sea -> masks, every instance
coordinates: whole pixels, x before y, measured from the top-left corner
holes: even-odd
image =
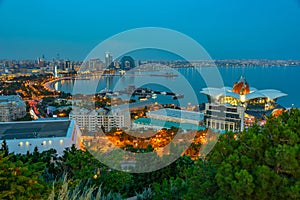
[[[184,106],[204,103],[207,102],[207,97],[200,92],[203,88],[216,86],[213,84],[206,84],[215,79],[219,86],[220,79],[223,86],[232,87],[235,82],[239,80],[243,75],[250,86],[258,90],[269,89],[276,89],[288,95],[276,100],[279,104],[287,108],[294,107],[300,107],[300,66],[261,67],[216,67],[214,71],[207,77],[201,72],[207,68],[187,68],[157,69],[154,68],[147,71],[141,71],[127,72],[125,76],[97,76],[74,80],[63,80],[56,83],[55,87],[57,90],[73,94],[93,94],[105,91],[112,91],[116,92],[124,90],[130,86],[134,86],[137,88],[149,88],[154,91],[158,91],[173,92],[177,94],[182,94],[184,98],[174,99],[169,95],[158,95],[149,97],[161,104],[168,104],[172,103]],[[125,94],[118,96],[123,99],[133,99],[140,100],[136,97]]]

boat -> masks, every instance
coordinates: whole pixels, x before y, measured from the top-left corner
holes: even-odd
[[[119,73],[121,75],[125,75],[126,73],[126,71],[124,70],[120,70]]]
[[[182,94],[177,94],[172,97],[173,99],[177,99],[184,98],[184,95]]]
[[[110,89],[106,88],[102,90],[98,93],[107,93],[112,92]]]
[[[144,101],[148,100],[147,96],[143,95],[144,96],[140,96],[139,99],[140,101]]]

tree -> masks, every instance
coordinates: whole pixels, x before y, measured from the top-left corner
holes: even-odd
[[[132,178],[130,174],[123,172],[112,170],[103,164],[93,156],[93,155],[86,151],[77,150],[73,145],[70,149],[66,149],[63,155],[57,163],[58,165],[58,169],[57,178],[61,178],[66,174],[68,179],[70,180],[69,187],[76,188],[79,184],[83,187],[94,187],[92,186],[101,187],[103,192],[107,193],[112,192],[119,192],[125,195],[131,191],[132,194],[134,194]]]
[[[219,189],[215,179],[216,171],[216,170],[212,165],[212,163],[206,161],[200,160],[198,160],[193,168],[186,169],[185,174],[186,179],[187,177],[187,186],[188,190],[186,194],[183,195],[184,199],[191,200],[198,199],[202,199],[211,200],[218,199],[216,194],[218,190]]]
[[[153,199],[156,200],[165,199],[169,199],[180,200],[185,193],[186,195],[187,189],[186,183],[183,179],[179,178],[174,179],[173,177],[168,180],[166,179],[161,183],[163,184],[154,183],[153,186]]]
[[[5,139],[4,141],[3,139],[3,143],[2,141],[0,152],[3,152],[4,153],[4,157],[7,156],[8,156],[9,152],[8,146]]]
[[[215,176],[215,180],[219,188],[218,195],[224,198],[233,199],[300,199],[300,136],[300,112],[297,108],[278,117],[269,117],[265,127],[254,126],[247,131],[237,135],[230,133],[224,135],[216,146],[214,150],[209,157],[209,161],[213,163],[217,171]]]
[[[11,159],[14,156],[11,154],[5,157],[3,152],[0,152],[0,199],[45,199],[49,194],[49,189],[48,185],[42,180],[41,176],[44,167],[43,163],[35,163],[33,164],[28,162],[24,164],[22,161],[12,162]]]

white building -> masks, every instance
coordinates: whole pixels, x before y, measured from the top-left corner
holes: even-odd
[[[216,88],[210,87],[202,89],[201,93],[207,96],[208,100],[208,104],[206,104],[205,113],[205,123],[207,127],[219,130],[240,131],[244,131],[245,121],[245,115],[258,120],[265,120],[265,116],[269,115],[273,111],[278,109],[281,110],[284,108],[277,103],[277,99],[288,95],[278,90],[272,89],[257,90],[256,88],[251,87],[246,80],[242,75],[239,80],[234,83],[233,87],[228,87]]]
[[[130,116],[129,112],[117,112],[109,113],[105,110],[101,108],[100,109],[91,111],[83,108],[84,109],[74,110],[69,114],[69,118],[75,120],[78,125],[81,129],[85,129],[92,132],[95,131],[103,126],[105,130],[106,131],[110,131],[113,127],[118,128],[130,127]]]
[[[261,111],[265,111],[274,109],[277,105],[277,99],[288,95],[278,90],[272,89],[257,90],[256,88],[250,87],[243,75],[238,82],[235,82],[233,87],[214,88],[210,87],[208,88],[203,88],[200,92],[208,97],[208,103],[216,103],[225,105],[236,106],[242,106],[249,110]]]
[[[55,149],[60,156],[66,148],[70,147],[74,144],[76,148],[80,149],[81,136],[81,132],[79,128],[76,124],[74,120],[48,120],[46,121],[37,121],[15,122],[10,122],[0,123],[0,141],[2,143],[4,139],[9,147],[9,152],[13,152],[17,154],[26,154],[28,150],[29,152],[33,152],[34,148],[37,147],[39,152],[46,151],[51,149]]]
[[[24,117],[26,114],[26,105],[25,103],[19,95],[10,95],[8,96],[0,96],[0,121],[5,122],[16,120],[16,119]]]
[[[105,67],[108,68],[109,68],[113,61],[113,59],[110,53],[109,52],[105,52]]]
[[[240,106],[236,107],[236,106],[223,105],[210,103],[206,103],[205,106],[205,123],[206,127],[210,128],[215,130],[224,131],[226,130],[235,132],[238,131],[243,131],[244,127],[244,116],[245,108]]]

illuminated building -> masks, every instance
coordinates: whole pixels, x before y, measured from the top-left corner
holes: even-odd
[[[80,128],[92,132],[98,131],[101,127],[104,127],[105,131],[110,131],[114,126],[114,128],[118,128],[129,127],[130,123],[130,114],[127,112],[118,112],[108,113],[108,111],[101,108],[100,109],[91,111],[87,109],[72,110],[70,114],[69,113],[69,118],[75,120]]]
[[[110,53],[109,52],[105,52],[105,67],[108,68],[110,67],[113,61],[113,59]]]
[[[242,106],[249,110],[255,110],[264,111],[274,109],[277,105],[276,100],[279,98],[287,95],[278,90],[270,89],[258,90],[249,86],[244,77],[242,76],[238,82],[236,82],[232,88],[228,87],[218,88],[205,88],[200,92],[208,96],[209,103],[215,103],[232,106]]]
[[[258,89],[250,87],[246,79],[242,75],[238,82],[234,83],[233,87],[213,88],[203,88],[201,93],[206,95],[208,98],[208,102],[206,106],[205,122],[207,126],[211,128],[216,127],[216,123],[221,123],[218,128],[219,130],[223,130],[227,129],[221,124],[222,121],[228,122],[235,121],[234,131],[243,130],[245,121],[251,125],[255,119],[263,119],[265,115],[271,114],[274,109],[282,109],[282,107],[277,103],[277,99],[288,95],[278,90],[272,89],[256,90]],[[237,121],[239,115],[240,121],[240,126]],[[231,112],[227,114],[227,110],[231,110]],[[212,107],[217,109],[211,110]],[[242,115],[242,111],[246,113]]]
[[[71,63],[68,59],[67,61],[65,61],[63,66],[63,70],[71,70]]]
[[[31,154],[36,146],[38,148],[39,152],[46,151],[51,149],[55,149],[59,155],[63,154],[64,149],[70,147],[74,144],[76,148],[80,149],[81,132],[79,128],[76,124],[74,120],[48,120],[46,121],[37,121],[15,122],[10,122],[0,123],[0,141],[2,143],[4,139],[9,147],[9,152],[13,152],[17,154],[26,154],[28,150]]]
[[[54,71],[54,77],[57,78],[58,76],[57,64],[56,66],[55,64]]]
[[[204,118],[203,113],[191,111],[182,110],[167,108],[165,109],[161,109],[154,111],[149,112],[146,114],[148,118],[155,119],[172,122],[184,123],[188,123],[198,125],[202,125],[203,119]]]
[[[244,117],[244,108],[242,107],[232,106],[217,104],[207,103],[205,106],[205,115],[204,119],[205,123],[205,126],[210,128],[214,130],[226,130],[236,132],[234,131],[239,131],[244,129],[243,125]]]
[[[16,120],[16,119],[24,117],[26,114],[26,105],[25,103],[19,95],[10,95],[8,96],[0,96],[0,121],[5,122]]]
[[[174,109],[167,108],[165,109],[161,109],[153,111],[147,113],[147,118],[139,118],[134,121],[133,126],[134,129],[145,128],[145,129],[149,128],[152,129],[159,130],[163,128],[169,128],[173,127],[180,128],[184,130],[204,130],[205,128],[203,125],[204,115],[203,113],[191,111]]]

